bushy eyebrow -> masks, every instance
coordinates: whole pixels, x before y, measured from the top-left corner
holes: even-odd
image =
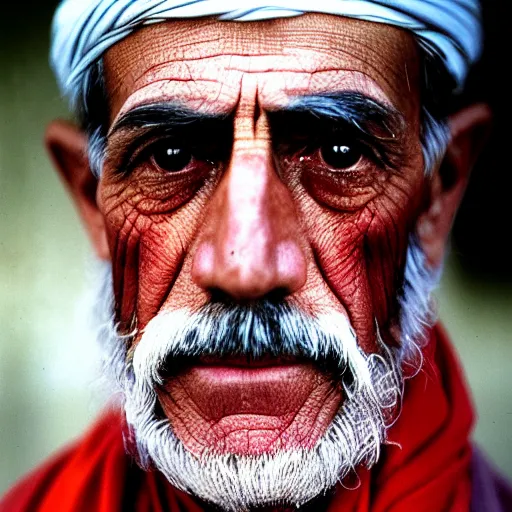
[[[275,121],[290,114],[300,114],[309,116],[320,122],[329,122],[344,121],[351,124],[363,132],[374,135],[376,131],[388,134],[391,138],[397,138],[403,130],[405,125],[404,117],[396,110],[358,92],[347,91],[336,93],[296,96],[287,105],[269,110],[268,114],[270,119]],[[195,128],[200,126],[214,128],[216,124],[225,126],[233,122],[233,113],[214,114],[198,112],[178,103],[159,102],[146,105],[138,106],[122,115],[114,124],[109,131],[109,137],[122,129],[130,130],[155,127],[166,128]],[[293,124],[289,127],[293,131]]]
[[[394,109],[358,92],[345,91],[337,93],[298,96],[293,98],[285,105],[270,109],[266,109],[273,139],[277,144],[299,138],[319,141],[321,137],[334,130],[350,128],[354,130],[358,138],[376,151],[380,160],[394,168],[394,162],[400,158],[400,140],[405,128],[404,116]],[[205,113],[190,108],[178,102],[159,102],[138,106],[123,114],[115,121],[108,134],[109,139],[121,132],[121,138],[114,142],[111,148],[111,155],[117,155],[117,169],[128,169],[132,164],[134,155],[140,147],[156,138],[165,137],[176,138],[199,149],[206,147],[217,148],[217,157],[228,158],[233,137],[234,112],[220,113]]]
[[[112,142],[108,150],[109,154],[116,163],[115,168],[122,173],[128,173],[137,159],[133,156],[139,154],[139,149],[152,140],[165,137],[177,139],[197,147],[206,146],[215,147],[218,154],[224,156],[228,153],[232,134],[233,119],[231,114],[213,114],[198,112],[178,103],[168,102],[158,102],[135,107],[122,115],[113,124],[108,134]]]
[[[159,102],[138,106],[123,114],[113,125],[109,131],[109,137],[122,130],[131,130],[156,128],[165,129],[181,128],[192,129],[200,127],[213,129],[217,125],[225,126],[232,123],[230,114],[212,114],[202,113],[188,108],[178,103]]]
[[[341,122],[345,122],[368,136],[384,139],[398,139],[402,135],[406,125],[404,117],[399,111],[361,93],[352,91],[341,91],[343,92],[296,96],[284,107],[269,112],[269,118],[276,123],[284,122],[292,126],[288,117],[295,117],[295,122],[299,121],[297,117],[301,118],[301,124],[306,123],[309,116],[311,122],[331,125]]]

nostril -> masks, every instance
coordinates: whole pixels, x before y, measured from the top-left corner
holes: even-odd
[[[263,301],[273,304],[282,304],[290,294],[290,291],[284,287],[274,289],[263,295],[252,297],[240,296],[236,297],[219,287],[212,287],[207,290],[209,293],[209,298],[212,303],[221,303],[227,305],[255,305],[259,304]]]
[[[293,290],[290,290],[285,287],[277,287],[266,294],[264,298],[270,302],[273,303],[281,303],[285,300],[287,296],[289,296],[292,291]]]
[[[210,295],[209,298],[211,303],[217,303],[222,304],[228,306],[240,306],[238,305],[250,306],[260,301],[260,297],[250,297],[243,295],[233,295],[233,293],[225,291],[221,288],[215,287],[211,287],[208,291]]]
[[[259,301],[259,298],[252,298],[244,296],[235,296],[231,293],[224,290],[220,288],[215,287],[209,289],[210,297],[210,301],[213,303],[218,303],[230,306],[244,305],[249,306],[258,301]]]

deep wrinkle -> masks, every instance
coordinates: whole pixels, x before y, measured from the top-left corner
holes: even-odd
[[[155,179],[156,180],[150,180],[156,182],[155,183],[155,187],[158,183],[159,187],[160,187],[164,185],[163,180]],[[153,215],[152,217],[154,222],[158,222],[160,225],[162,219],[159,218],[157,221],[157,217],[159,217],[159,215]],[[145,316],[146,315],[139,315],[139,318],[141,318]],[[144,182],[140,181],[139,182],[139,186]],[[407,143],[407,141],[404,141],[404,147]],[[161,208],[163,209],[158,209],[158,211],[163,210],[166,208]],[[153,191],[152,193],[151,191],[150,195],[154,195]],[[330,66],[331,70],[334,66]],[[147,315],[148,319],[151,315]],[[403,166],[400,168],[403,169]],[[149,180],[146,180],[146,182],[149,181]],[[126,188],[130,188],[132,187],[128,187]],[[148,209],[145,210],[148,211]],[[157,302],[160,303],[160,301]],[[324,66],[325,68],[325,63]]]
[[[333,309],[349,318],[365,353],[377,351],[375,321],[384,326],[393,321],[386,315],[394,311],[410,226],[418,211],[424,179],[419,131],[419,91],[403,96],[414,84],[414,46],[408,46],[401,32],[392,30],[389,38],[398,37],[396,60],[379,57],[383,41],[374,42],[374,53],[359,61],[351,55],[349,33],[356,25],[337,19],[334,32],[347,30],[339,42],[342,52],[335,53],[332,35],[320,34],[316,45],[303,46],[288,33],[295,57],[268,55],[250,56],[251,37],[231,41],[226,33],[223,57],[210,57],[217,52],[187,32],[183,48],[178,42],[165,51],[166,42],[157,51],[151,48],[142,59],[132,59],[137,44],[145,46],[146,34],[162,31],[162,26],[145,28],[106,53],[105,70],[114,120],[98,195],[113,259],[124,263],[114,271],[115,302],[124,304],[121,321],[137,320],[136,346],[147,323],[161,311],[198,311],[218,290],[240,302],[253,301],[278,291],[294,306],[313,316]],[[179,172],[163,172],[151,163],[152,145],[162,139],[197,147],[189,134],[193,131],[226,141],[228,157],[217,163],[197,155]],[[350,170],[327,169],[318,148],[324,134],[349,134],[369,150]],[[311,151],[284,154],[280,151],[293,139],[304,136]],[[404,58],[411,70],[409,84],[400,82],[400,74],[386,67],[402,68]],[[123,152],[133,159],[130,171],[123,174]],[[219,23],[215,30],[230,32],[232,25]],[[126,238],[133,232],[140,234],[136,246]],[[279,73],[279,62],[286,62],[286,71]],[[269,45],[279,34],[268,33]],[[367,59],[380,68],[375,74]],[[379,255],[378,264],[372,262],[373,255]],[[201,418],[194,414],[201,432]],[[330,50],[316,50],[321,44]],[[293,62],[302,64],[292,71]]]

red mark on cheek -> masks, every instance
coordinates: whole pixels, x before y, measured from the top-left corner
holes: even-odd
[[[169,295],[180,273],[185,255],[185,249],[182,243],[182,234],[169,222],[165,222],[160,225],[153,227],[144,237],[140,250],[139,277],[139,291],[137,299],[137,315],[139,328],[143,328],[158,312]]]
[[[376,217],[367,209],[357,214],[350,215],[332,214],[336,221],[332,226],[329,235],[314,240],[313,247],[318,267],[333,293],[347,310],[349,317],[358,337],[358,342],[362,349],[368,353],[378,350],[376,344],[376,322],[382,332],[394,320],[397,312],[397,295],[400,288],[403,271],[403,262],[407,244],[407,229],[390,215]]]
[[[364,351],[369,352],[375,351],[375,328],[370,286],[368,279],[364,249],[364,242],[367,228],[371,219],[365,212],[354,214],[341,214],[337,212],[331,212],[322,216],[312,232],[318,234],[311,241],[317,267],[336,298],[346,310],[350,321],[356,332],[359,344]]]
[[[173,221],[173,214],[164,217],[156,216],[145,216],[132,209],[125,214],[125,208],[121,208],[117,211],[112,212],[108,218],[109,230],[108,234],[112,253],[114,286],[116,305],[116,316],[122,331],[127,332],[136,326],[141,330],[159,310],[165,300],[179,273],[185,252],[182,242],[187,233],[186,228],[181,231]]]
[[[398,319],[398,298],[402,288],[405,258],[408,242],[408,234],[411,229],[409,225],[410,217],[406,212],[398,210],[384,201],[380,201],[375,208],[374,217],[368,229],[366,246],[365,250],[369,282],[372,283],[371,289],[373,306],[375,317],[384,334]]]
[[[136,299],[138,287],[138,266],[139,256],[140,230],[136,227],[138,216],[133,214],[125,218],[121,228],[117,231],[109,230],[109,239],[111,250],[113,265],[113,275],[114,291],[116,306],[116,317],[121,324],[120,326],[121,332],[127,332],[133,328],[132,322],[136,306]]]
[[[196,225],[200,218],[199,209],[208,195],[206,191],[214,182],[211,165],[195,161],[181,172],[171,173],[158,169],[148,162],[142,163],[127,176],[117,177],[107,173],[105,180],[111,179],[110,184],[103,184],[102,208],[105,216],[110,247],[112,255],[117,318],[123,331],[129,331],[136,327],[141,330],[159,310],[166,299],[176,280]]]

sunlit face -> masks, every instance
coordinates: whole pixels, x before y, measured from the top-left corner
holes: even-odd
[[[345,318],[355,333],[361,354],[381,353],[377,327],[386,346],[397,346],[397,295],[402,282],[407,242],[423,203],[424,167],[420,144],[418,56],[412,36],[388,26],[321,15],[308,16],[255,23],[232,23],[209,21],[175,21],[144,28],[107,51],[104,61],[106,82],[110,103],[110,123],[106,156],[98,192],[99,205],[105,219],[112,261],[117,318],[124,330],[138,329],[129,352],[135,356],[147,325],[155,331],[161,317],[192,315],[215,303],[248,308],[263,302],[282,304],[328,326],[331,319]],[[327,431],[346,399],[344,389],[326,365],[291,354],[263,353],[258,359],[235,354],[219,358],[213,348],[209,354],[167,363],[164,376],[157,390],[159,414],[168,419],[176,436],[194,457],[208,453],[262,456],[283,451],[312,450]]]

